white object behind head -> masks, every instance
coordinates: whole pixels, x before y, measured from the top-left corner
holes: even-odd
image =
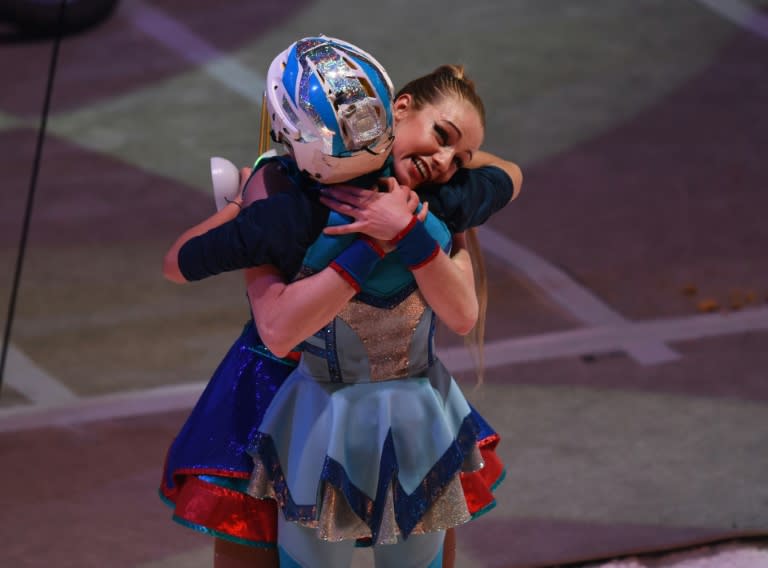
[[[238,196],[240,183],[239,176],[239,172],[236,166],[227,159],[219,157],[210,157],[211,176],[215,202],[217,210],[221,210],[228,202],[233,200]]]

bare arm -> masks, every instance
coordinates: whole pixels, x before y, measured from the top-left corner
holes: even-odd
[[[422,267],[412,271],[424,297],[441,320],[455,333],[465,335],[474,327],[478,316],[478,305],[469,255],[465,249],[450,259],[441,249],[435,258]],[[353,217],[355,221],[347,225],[326,228],[326,234],[340,234],[359,232],[378,240],[386,249],[386,241],[390,241],[410,222],[412,215],[404,205],[409,189],[401,186],[392,178],[386,178],[390,191],[374,193],[349,187],[335,187],[325,190],[326,197],[320,199],[330,208]]]
[[[250,306],[261,338],[272,353],[279,357],[283,357],[303,340],[312,335],[330,321],[356,293],[353,287],[334,271],[327,268],[315,275],[289,284],[285,283],[278,269],[270,265],[245,269],[245,279]],[[245,206],[266,196],[266,192],[249,187],[245,195]]]
[[[333,319],[357,292],[350,283],[329,266],[318,273],[306,278],[286,284],[281,274],[274,267],[264,266],[246,269],[246,281],[249,300],[259,333],[266,346],[277,356],[284,356],[303,340],[312,335]],[[418,198],[415,194],[409,195],[406,202],[406,209],[412,214],[418,204]],[[427,208],[419,215],[422,220],[426,216]]]
[[[271,352],[279,357],[283,357],[303,340],[312,335],[333,319],[336,315],[356,293],[355,289],[334,270],[327,268],[309,277],[287,284],[283,281],[283,277],[273,266],[264,266],[246,269],[247,290],[253,316],[262,339]]]
[[[472,160],[466,167],[473,169],[485,166],[495,166],[505,171],[512,181],[514,189],[512,200],[516,199],[520,193],[523,181],[523,175],[520,167],[516,164],[484,151],[477,151],[473,156]]]
[[[460,335],[466,335],[471,331],[478,319],[479,307],[475,289],[474,274],[471,259],[467,249],[464,233],[454,235],[450,259],[443,251],[432,261],[420,268],[413,270],[413,274],[427,302],[450,329]],[[440,306],[439,312],[435,306]]]
[[[273,266],[246,269],[246,281],[251,308],[261,337],[267,347],[277,356],[283,357],[303,340],[315,333],[333,319],[337,314],[356,294],[356,290],[334,270],[327,268],[312,276],[286,285],[281,275]],[[429,282],[441,277],[442,270],[438,267],[432,270],[433,262],[423,268],[413,272],[418,283],[424,283],[433,293],[424,295],[430,305],[434,302],[441,304],[455,301],[451,292],[452,284],[446,283],[445,287],[430,286]],[[457,235],[453,241],[457,251],[453,258],[459,267],[461,278],[467,278],[474,293],[474,285],[471,262],[462,236]],[[475,313],[470,315],[474,324],[477,316],[475,304]],[[452,262],[444,254],[446,262]],[[469,333],[471,325],[463,333]]]

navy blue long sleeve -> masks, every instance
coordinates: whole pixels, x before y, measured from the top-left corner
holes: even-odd
[[[481,225],[493,214],[502,209],[512,198],[514,188],[510,176],[500,168],[493,166],[486,166],[475,169],[461,169],[444,185],[419,188],[418,193],[423,201],[428,201],[430,211],[445,222],[452,233],[462,232],[469,228]]]
[[[320,234],[327,222],[329,210],[318,201],[317,189],[312,185],[303,184],[297,181],[295,187],[254,203],[242,211],[237,218],[188,241],[181,249],[178,256],[179,269],[187,280],[194,281],[223,272],[267,264],[277,267],[286,279],[292,278],[300,268],[306,250]],[[451,232],[462,232],[468,228],[480,225],[509,202],[513,193],[513,184],[508,175],[500,168],[488,166],[470,170],[460,170],[447,184],[419,189],[420,198],[429,202],[430,211],[445,222]],[[289,171],[294,180],[298,180],[297,172]],[[376,176],[372,174],[365,183],[371,183]]]
[[[197,237],[191,239],[183,245],[178,254],[178,261],[181,272],[187,280],[194,281],[223,272],[267,264],[277,267],[286,278],[290,278],[298,271],[307,248],[317,239],[327,222],[329,210],[317,200],[317,192],[310,189],[292,188],[256,202],[243,210],[236,218]]]

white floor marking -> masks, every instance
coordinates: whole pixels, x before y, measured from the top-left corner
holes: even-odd
[[[64,385],[37,365],[22,352],[11,344],[8,350],[4,379],[6,384],[32,402],[42,404],[58,404],[74,401],[79,398]]]
[[[0,410],[0,432],[14,431],[46,427],[61,427],[101,420],[144,415],[191,408],[199,397],[205,386],[205,382],[173,386],[167,386],[139,391],[118,393],[79,399],[73,402],[54,404],[38,404],[27,406],[18,406]]]
[[[511,364],[587,354],[597,354],[622,350],[625,344],[647,342],[652,338],[664,341],[683,341],[753,331],[768,331],[768,308],[761,307],[725,314],[706,314],[676,318],[665,318],[634,323],[630,322],[490,342],[486,344],[486,368],[493,368]],[[111,418],[133,416],[191,408],[204,388],[205,382],[185,385],[163,387],[141,391],[86,398],[70,403],[16,407],[0,410],[0,432],[52,426],[64,426]],[[438,354],[447,368],[454,372],[470,371],[475,368],[472,359],[464,346],[439,350]]]
[[[765,39],[768,39],[768,16],[742,0],[697,0],[703,5],[735,24]]]
[[[486,253],[496,257],[517,270],[527,279],[538,287],[565,311],[581,322],[588,326],[620,325],[630,323],[624,317],[608,306],[590,291],[573,280],[564,272],[531,251],[507,238],[495,230],[484,226],[479,229],[480,242]],[[667,362],[678,359],[679,355],[653,336],[639,341],[631,341],[622,346],[623,350],[640,364],[649,365]]]
[[[559,357],[606,353],[625,350],[625,345],[658,341],[683,341],[730,334],[768,330],[768,308],[762,307],[724,314],[711,314],[604,325],[575,330],[494,341],[485,344],[485,361],[487,369],[510,364],[543,360]],[[439,356],[448,369],[454,372],[474,370],[474,364],[464,346],[438,350]]]
[[[176,20],[156,7],[137,0],[120,4],[120,14],[132,21],[135,27],[154,39],[170,50],[188,61],[201,65],[209,75],[250,101],[261,102],[265,82],[264,77],[241,64],[234,58],[222,52]]]

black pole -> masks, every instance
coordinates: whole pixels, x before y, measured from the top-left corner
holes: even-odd
[[[46,129],[52,91],[58,56],[64,25],[64,17],[67,0],[61,0],[58,18],[57,32],[54,38],[41,119],[39,128],[33,165],[24,217],[9,304],[0,359],[0,393],[5,373],[5,368],[15,310],[26,247],[37,181]]]

